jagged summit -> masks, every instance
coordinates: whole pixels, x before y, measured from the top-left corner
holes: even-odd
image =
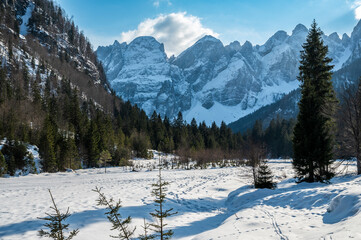
[[[131,47],[135,46],[149,50],[160,49],[163,53],[164,51],[164,46],[163,44],[158,42],[154,37],[150,36],[142,36],[136,38],[132,41],[130,42],[128,46]]]
[[[357,41],[358,43],[361,37],[361,19],[354,28],[352,33],[351,34],[351,39],[354,43],[354,45]]]
[[[308,28],[302,24],[298,24],[294,29],[292,32],[292,35],[296,35],[296,34],[308,32]]]
[[[332,40],[336,42],[341,42],[341,40],[337,32],[333,32],[333,33],[329,35],[329,38]]]
[[[279,30],[281,31],[277,31],[269,40],[273,39],[276,40],[280,41],[284,41],[288,36],[287,32],[283,30]]]
[[[167,58],[161,47],[163,45],[151,37],[141,37],[136,39],[116,54],[105,54],[100,47],[98,57],[104,62],[109,81],[119,95],[143,108],[149,116],[155,110],[163,116],[167,115],[171,119],[177,115],[178,111],[182,111],[187,122],[194,118],[199,122],[204,120],[208,124],[215,120],[218,124],[222,121],[229,123],[266,105],[275,102],[291,91],[298,88],[297,76],[298,76],[299,55],[308,32],[307,28],[299,23],[289,36],[285,31],[278,31],[261,46],[254,46],[247,40],[242,46],[237,40],[225,46],[219,39],[209,35],[203,37],[175,58]],[[357,34],[359,23],[352,35],[352,39],[344,34],[341,41],[337,33],[322,36],[329,47],[330,57],[333,58],[334,70],[338,70],[359,58],[361,54],[352,54],[354,43],[361,38]]]
[[[195,44],[197,44],[207,42],[214,42],[219,43],[220,41],[220,43],[222,42],[218,39],[210,35],[205,35],[205,36],[198,40]]]
[[[121,45],[118,40],[115,40],[113,44],[113,46],[120,46]]]
[[[253,51],[253,47],[251,42],[247,41],[242,45],[242,46],[240,50],[242,53],[246,53],[251,52]]]

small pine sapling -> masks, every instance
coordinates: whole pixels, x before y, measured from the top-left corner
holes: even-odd
[[[156,236],[153,234],[149,234],[150,226],[151,226],[150,224],[146,222],[145,217],[144,220],[144,225],[142,227],[144,231],[144,234],[142,234],[138,237],[139,239],[140,240],[148,240],[155,239]]]
[[[101,192],[101,188],[96,187],[93,191],[98,193],[99,197],[97,201],[97,205],[100,206],[105,206],[108,210],[105,214],[110,222],[112,223],[112,226],[111,231],[116,230],[119,232],[117,236],[114,236],[110,235],[111,237],[116,238],[123,240],[130,240],[133,235],[136,228],[131,229],[130,231],[129,226],[131,222],[131,217],[127,217],[124,221],[122,218],[120,214],[119,215],[119,210],[121,207],[121,203],[119,199],[116,203],[111,197],[108,201],[105,195],[105,194]]]
[[[151,225],[156,234],[154,235],[161,238],[160,239],[160,240],[164,240],[169,239],[171,238],[173,234],[173,230],[169,230],[165,231],[164,228],[168,225],[164,223],[165,218],[177,214],[177,212],[172,213],[173,209],[173,208],[168,209],[164,211],[164,204],[166,196],[167,186],[170,183],[163,181],[161,173],[161,164],[159,167],[159,174],[157,183],[151,185],[153,186],[152,194],[155,198],[154,202],[158,209],[155,209],[155,212],[149,214],[153,217],[156,218],[157,222],[152,224]]]
[[[54,214],[50,214],[46,213],[47,217],[41,218],[39,219],[45,220],[50,222],[44,224],[44,226],[50,229],[50,232],[46,232],[42,228],[38,233],[40,237],[46,237],[51,238],[57,240],[69,240],[76,236],[79,232],[78,229],[76,229],[70,232],[68,237],[65,237],[65,233],[68,229],[69,224],[64,224],[63,222],[70,216],[69,212],[69,208],[68,208],[66,213],[64,214],[60,213],[59,209],[57,207],[54,199],[50,190],[49,188],[49,192],[53,205],[54,206],[50,208],[56,212]]]
[[[276,187],[276,183],[273,182],[273,177],[272,172],[271,170],[267,164],[266,160],[262,160],[264,161],[261,161],[258,168],[257,175],[255,183],[255,188],[266,188],[273,189]]]

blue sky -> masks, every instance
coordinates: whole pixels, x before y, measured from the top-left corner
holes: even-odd
[[[164,43],[168,55],[178,54],[206,34],[216,35],[225,45],[237,39],[242,45],[247,39],[254,44],[262,44],[278,30],[285,30],[290,34],[295,26],[300,22],[308,27],[315,18],[322,30],[327,34],[337,32],[340,36],[344,33],[350,34],[361,17],[361,0],[100,0],[56,0],[69,16],[73,16],[75,22],[91,41],[95,48],[99,45],[108,45],[113,43],[115,39],[128,42],[140,35],[152,35],[159,41]]]

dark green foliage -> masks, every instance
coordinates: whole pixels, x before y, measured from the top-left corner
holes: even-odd
[[[17,141],[7,141],[3,147],[1,151],[5,158],[8,172],[10,175],[14,175],[17,168],[18,169],[23,169],[27,164],[27,160],[26,158],[27,154],[27,150],[26,148],[21,142]]]
[[[140,132],[141,133],[135,132],[131,135],[131,140],[133,148],[136,153],[136,157],[149,158],[150,158],[150,156],[148,152],[148,150],[150,147],[150,141],[148,136],[144,133]]]
[[[112,226],[111,231],[115,230],[119,231],[117,236],[112,236],[111,234],[111,237],[116,238],[123,240],[130,240],[132,237],[136,228],[130,229],[129,230],[129,225],[131,222],[131,217],[127,217],[127,218],[123,220],[119,212],[119,211],[121,207],[121,203],[119,199],[116,203],[111,197],[108,201],[105,195],[101,192],[101,188],[96,187],[93,191],[99,194],[99,197],[97,201],[97,205],[101,206],[105,206],[107,208],[107,212],[105,214],[110,222],[111,222]]]
[[[99,147],[100,137],[98,129],[98,127],[95,121],[91,121],[89,130],[88,131],[88,167],[94,167],[98,166],[98,163],[100,151]]]
[[[88,40],[75,24],[55,2],[47,0],[34,0],[35,8],[28,23],[30,33],[26,35],[27,41],[20,41],[9,29],[17,30],[15,13],[19,11],[5,4],[0,5],[2,13],[0,20],[0,39],[9,49],[10,59],[0,65],[0,135],[10,140],[27,142],[39,146],[39,152],[43,160],[43,170],[51,172],[62,171],[67,168],[98,167],[99,154],[103,151],[108,151],[112,157],[111,165],[127,165],[132,152],[139,157],[150,157],[147,149],[155,149],[170,153],[180,150],[194,154],[223,151],[218,156],[223,159],[241,148],[243,140],[241,134],[233,134],[224,122],[219,127],[214,123],[210,129],[204,122],[197,125],[195,120],[188,125],[184,120],[181,112],[173,121],[156,113],[149,119],[143,110],[117,97],[114,91],[110,93],[103,68],[97,59]],[[14,173],[18,163],[16,157],[5,157],[9,171]],[[14,0],[15,8],[26,6],[24,1]],[[94,83],[100,79],[101,84]],[[65,48],[63,43],[67,43]],[[207,161],[204,157],[202,161]]]
[[[103,150],[100,154],[99,161],[100,165],[104,167],[105,172],[106,174],[106,169],[107,165],[111,162],[112,158],[111,155],[108,150]]]
[[[258,167],[256,180],[254,184],[255,186],[255,188],[266,188],[273,189],[277,186],[276,185],[273,181],[273,176],[271,171],[267,164],[266,160],[262,160],[259,165]]]
[[[316,181],[326,181],[333,177],[333,173],[331,167],[333,156],[332,152],[334,147],[334,122],[333,117],[337,101],[331,80],[333,66],[329,65],[332,60],[327,57],[328,49],[324,44],[322,38],[322,32],[317,26],[316,22],[313,22],[305,43],[301,52],[300,71],[299,79],[301,82],[301,92],[302,96],[298,106],[300,110],[294,132],[293,144],[294,154],[293,165],[295,169],[297,178],[301,181],[313,182]]]
[[[40,141],[40,156],[42,157],[43,163],[42,161],[43,169],[44,171],[51,172],[55,172],[58,170],[58,166],[56,156],[56,147],[57,135],[58,135],[57,131],[58,129],[54,119],[48,115],[45,119],[44,121],[43,128]]]
[[[167,217],[177,214],[177,212],[172,212],[173,208],[167,209],[166,210],[164,205],[165,201],[168,182],[164,181],[163,180],[161,174],[161,166],[159,166],[159,172],[158,179],[157,183],[151,185],[153,186],[152,194],[155,198],[154,203],[155,201],[155,204],[158,208],[154,210],[155,211],[149,214],[156,219],[157,223],[154,223],[150,225],[154,228],[155,234],[156,232],[155,236],[159,237],[162,240],[170,239],[173,235],[173,231],[171,230],[165,230],[165,227],[168,225],[164,222]]]
[[[295,124],[295,119],[286,120],[278,117],[276,119],[272,119],[269,125],[266,129],[263,129],[261,120],[256,121],[254,126],[245,133],[244,138],[246,143],[243,144],[243,149],[247,151],[247,145],[252,144],[257,144],[266,148],[266,156],[273,158],[285,158],[292,157],[293,153],[292,148],[292,143],[293,131]]]
[[[4,157],[1,151],[0,152],[0,177],[1,177],[5,174],[7,173],[8,169],[7,170],[7,165]]]
[[[39,219],[47,221],[49,221],[43,225],[48,228],[49,228],[49,232],[45,231],[42,229],[38,232],[40,237],[46,237],[51,238],[57,240],[68,240],[72,239],[77,235],[79,231],[77,229],[70,231],[68,237],[66,237],[66,231],[68,231],[69,224],[65,224],[64,221],[70,216],[69,209],[69,207],[67,210],[65,214],[61,213],[57,207],[51,192],[49,188],[49,194],[50,194],[53,206],[49,207],[56,212],[52,214],[46,213],[47,217],[41,218]]]
[[[272,119],[269,126],[265,131],[264,136],[264,140],[268,149],[268,152],[272,158],[277,158],[281,157],[284,158],[288,158],[293,156],[292,145],[292,141],[293,131],[295,124],[295,120],[293,119],[288,120],[281,119],[277,117],[277,119]]]

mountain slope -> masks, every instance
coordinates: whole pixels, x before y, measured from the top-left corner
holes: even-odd
[[[161,44],[152,38],[153,44],[147,44],[149,37],[140,37],[128,44],[115,42],[112,46],[98,48],[97,55],[103,64],[111,86],[115,89],[117,94],[143,108],[149,116],[156,109],[162,116],[175,117],[179,110],[189,122],[192,118],[210,124],[214,121],[219,124],[223,121],[229,123],[249,114],[264,106],[276,102],[293,90],[297,89],[299,84],[297,80],[299,61],[299,55],[306,37],[308,30],[304,25],[298,24],[289,36],[285,31],[278,31],[262,46],[254,46],[248,41],[241,45],[236,41],[225,47],[221,41],[211,36],[205,36],[178,56],[167,59]],[[322,36],[329,48],[336,71],[353,63],[358,57],[359,24],[355,28],[350,38],[345,33],[341,40],[336,33]],[[343,86],[344,80],[340,78],[335,78],[335,85]],[[133,55],[137,56],[138,61],[132,61]]]

